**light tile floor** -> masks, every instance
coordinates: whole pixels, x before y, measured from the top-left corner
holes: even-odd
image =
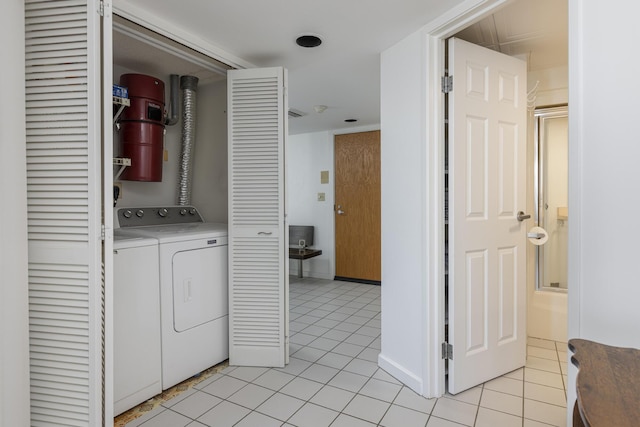
[[[377,357],[380,350],[380,286],[306,278],[291,278],[290,288],[290,363],[283,369],[228,367],[140,417],[128,423],[127,427],[237,426],[244,427],[294,426],[301,427],[357,427],[361,426],[442,427],[474,426],[479,427],[533,427],[566,425],[567,344],[530,338],[528,342],[528,357],[525,367],[454,396],[448,394],[438,399],[426,399],[410,390],[377,366]]]

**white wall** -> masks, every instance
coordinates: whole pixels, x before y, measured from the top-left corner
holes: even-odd
[[[571,216],[569,231],[569,338],[585,338],[612,345],[640,348],[640,323],[638,270],[640,223],[634,216],[640,211],[640,167],[640,145],[638,135],[638,96],[640,89],[635,53],[640,32],[636,17],[640,14],[640,4],[621,0],[603,3],[569,0],[569,52],[570,111],[569,116],[569,209]],[[576,370],[572,367],[569,372],[569,405],[573,405]],[[613,89],[610,83],[613,74],[615,83]]]
[[[20,0],[9,0],[4,2],[0,19],[0,34],[3,41],[2,55],[3,59],[3,96],[6,101],[0,105],[0,190],[2,195],[3,207],[0,211],[0,421],[0,427],[29,426],[29,376],[27,252],[26,167],[24,64],[24,2]]]
[[[323,251],[322,255],[303,261],[304,276],[328,279],[333,279],[335,272],[335,265],[334,202],[334,177],[333,136],[332,132],[319,132],[289,136],[286,155],[288,211],[288,221],[290,225],[314,225],[314,247]],[[320,178],[321,171],[329,171],[329,183],[321,185]],[[298,261],[290,260],[290,274],[297,274]],[[325,193],[325,201],[318,201],[317,196],[320,192]]]
[[[227,93],[227,84],[224,80],[220,82],[203,85],[198,89],[198,115],[196,132],[197,138],[195,149],[193,186],[192,193],[192,202],[201,212],[205,220],[209,222],[227,222],[228,212],[228,178],[227,155],[227,117],[226,113]]]
[[[538,83],[536,94],[536,107],[550,106],[564,104],[568,103],[568,66],[564,66],[533,71],[528,71],[528,90],[534,89]]]
[[[227,162],[226,87],[226,81],[199,85],[196,96],[197,109],[193,175],[192,204],[200,210],[206,221],[227,222]],[[118,180],[122,185],[121,197],[116,206],[152,206],[177,204],[182,131],[181,111],[177,125],[166,127],[164,146],[169,155],[163,163],[162,182],[143,182]],[[137,72],[114,64],[113,73],[116,84],[121,74]],[[165,102],[169,103],[169,75],[153,75],[165,82]],[[114,130],[114,155],[119,156],[118,132]]]
[[[381,57],[381,112],[382,246],[382,349],[379,358],[380,366],[418,392],[423,392],[423,367],[426,356],[423,347],[426,326],[422,316],[427,304],[424,296],[426,281],[425,276],[427,227],[425,201],[427,196],[424,172],[426,162],[424,142],[425,98],[425,79],[424,34],[417,32],[384,52]]]

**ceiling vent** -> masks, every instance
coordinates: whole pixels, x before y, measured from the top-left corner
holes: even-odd
[[[288,114],[289,117],[294,118],[298,118],[306,115],[307,114],[303,112],[298,110],[293,109],[289,109]]]

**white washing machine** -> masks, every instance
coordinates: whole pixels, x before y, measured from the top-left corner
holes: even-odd
[[[119,228],[140,236],[151,237],[158,241],[159,255],[159,264],[162,389],[166,389],[228,358],[228,240],[227,225],[222,223],[206,223],[195,208],[188,206],[174,206],[170,207],[119,208],[115,211]]]
[[[114,413],[117,415],[162,392],[161,383],[161,346],[159,292],[159,274],[158,243],[157,239],[135,236],[116,230],[114,234],[114,367]]]

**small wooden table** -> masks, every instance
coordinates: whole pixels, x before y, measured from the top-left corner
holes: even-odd
[[[303,260],[318,256],[322,254],[322,250],[305,248],[289,248],[289,259],[295,259],[299,260],[298,271],[298,277],[301,278],[303,277]]]
[[[575,353],[570,359],[579,370],[576,381],[577,399],[573,414],[573,426],[602,427],[617,427],[636,426],[640,425],[640,350],[631,348],[613,347],[582,339],[571,339],[569,343],[569,349]]]

